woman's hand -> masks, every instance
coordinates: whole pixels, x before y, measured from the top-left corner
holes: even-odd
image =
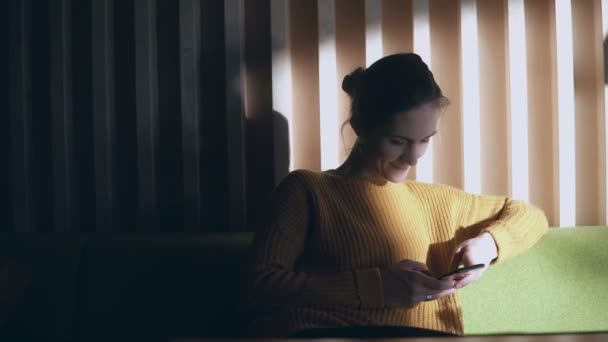
[[[497,247],[493,237],[489,233],[485,232],[477,237],[465,241],[458,246],[455,251],[451,266],[451,269],[455,269],[460,265],[469,266],[477,264],[484,264],[485,267],[468,273],[459,278],[455,278],[455,287],[459,289],[468,285],[478,280],[490,264],[497,256]]]
[[[384,299],[387,306],[411,308],[423,301],[433,300],[453,294],[455,282],[451,280],[439,280],[435,278],[424,264],[412,260],[406,259],[381,271],[384,294]]]

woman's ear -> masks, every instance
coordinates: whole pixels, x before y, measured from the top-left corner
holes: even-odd
[[[356,142],[355,140],[354,148],[356,151],[360,153],[365,152],[365,151],[368,147],[368,139],[365,138],[367,137],[362,136],[358,136]]]

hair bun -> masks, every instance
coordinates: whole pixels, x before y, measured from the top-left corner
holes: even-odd
[[[348,94],[352,97],[357,91],[356,91],[359,87],[362,81],[364,74],[365,70],[359,67],[353,71],[349,74],[345,76],[342,82],[342,89]]]

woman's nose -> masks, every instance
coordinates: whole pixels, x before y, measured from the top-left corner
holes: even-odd
[[[409,147],[401,154],[400,159],[402,162],[406,163],[411,166],[415,166],[417,164],[417,160],[414,146],[410,147]]]

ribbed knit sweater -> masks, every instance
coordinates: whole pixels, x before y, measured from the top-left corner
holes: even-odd
[[[247,330],[249,334],[259,336],[285,337],[303,329],[375,325],[419,327],[463,335],[463,321],[458,293],[436,300],[422,303],[411,309],[388,307],[384,302],[380,270],[406,258],[426,264],[432,273],[439,275],[448,272],[455,246],[486,231],[493,236],[498,248],[496,263],[523,252],[537,242],[549,228],[544,213],[532,205],[505,197],[473,195],[449,186],[414,182],[377,184],[366,179],[348,176],[334,170],[319,172],[299,170],[290,173],[274,191],[270,205],[254,240],[248,275],[243,294],[244,309],[254,317]]]

